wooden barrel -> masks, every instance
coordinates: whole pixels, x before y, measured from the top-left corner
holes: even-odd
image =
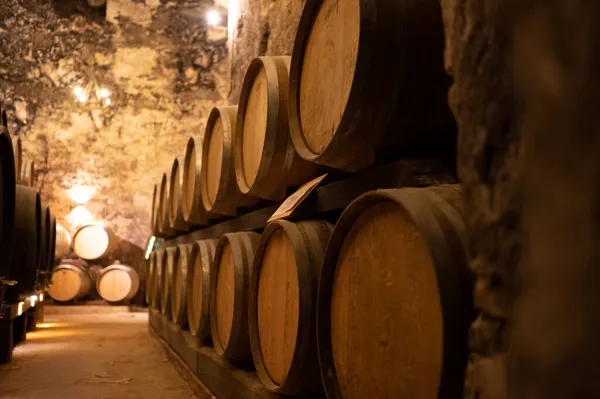
[[[252,353],[257,372],[262,383],[270,391],[282,394],[297,395],[323,391],[323,387],[318,365],[316,335],[316,320],[318,281],[326,248],[333,226],[323,221],[308,221],[296,223],[281,220],[269,224],[262,235],[256,253],[250,288],[249,307],[249,327]]]
[[[166,250],[161,249],[153,252],[155,255],[155,266],[153,272],[151,291],[151,296],[150,303],[153,309],[160,309],[161,287],[162,278],[164,270],[166,263]]]
[[[187,300],[188,290],[190,286],[191,270],[191,261],[192,263],[191,253],[192,245],[186,244],[178,245],[179,249],[179,256],[174,264],[172,279],[171,302],[171,318],[174,323],[183,326],[187,325]]]
[[[178,261],[180,254],[179,248],[175,246],[167,248],[164,257],[160,286],[160,309],[163,316],[170,315],[171,305],[172,278],[174,268]]]
[[[56,221],[55,217],[51,212],[50,217],[49,244],[47,258],[46,270],[50,272],[53,268],[55,263],[56,237]],[[51,281],[51,274],[47,272],[46,277],[45,285],[48,286]]]
[[[290,132],[296,150],[305,159],[339,169],[356,170],[372,163],[375,150],[385,136],[394,136],[392,141],[403,148],[416,148],[414,141],[424,145],[425,151],[433,149],[439,136],[451,144],[455,129],[445,127],[452,123],[446,100],[450,82],[444,70],[444,34],[439,1],[434,0],[393,2],[382,0],[356,0],[340,2],[336,0],[308,0],[301,17],[293,50],[290,75]]]
[[[210,298],[210,276],[213,261],[218,240],[200,240],[193,244],[190,256],[190,270],[187,270],[191,277],[188,280],[189,284],[187,294],[187,320],[190,333],[195,336],[200,344],[206,344],[210,338],[209,304]]]
[[[102,223],[92,223],[80,227],[73,236],[73,249],[76,254],[83,259],[88,260],[96,260],[104,258],[113,252],[116,248],[118,244],[118,238],[113,232],[111,228]]]
[[[106,301],[110,303],[120,303],[133,299],[139,290],[140,283],[138,274],[133,268],[119,263],[120,262],[116,260],[114,264],[103,269],[96,281],[96,289],[99,296]]]
[[[152,200],[151,217],[150,224],[151,222],[151,232],[153,236],[159,236],[158,226],[157,221],[158,212],[159,196],[157,185],[155,183],[153,190]]]
[[[183,170],[182,199],[182,205],[184,217],[189,226],[207,226],[210,224],[208,215],[204,207],[201,190],[202,162],[202,150],[204,137],[196,136],[189,139],[187,144]]]
[[[255,250],[260,238],[259,234],[252,232],[225,234],[220,238],[216,247],[210,284],[210,315],[211,335],[215,350],[218,354],[227,358],[243,361],[251,357],[248,328],[248,295]]]
[[[16,286],[10,290],[13,294],[16,293],[21,294],[33,291],[37,275],[41,236],[41,214],[42,214],[40,197],[38,191],[33,188],[20,185],[16,185],[16,191],[15,214],[15,224],[13,240],[13,250],[10,262],[10,279],[18,282]]]
[[[35,183],[35,165],[33,160],[29,160],[23,163],[22,162],[22,167],[20,177],[20,184],[27,185],[25,186],[33,187]]]
[[[181,157],[174,160],[171,171],[169,185],[169,191],[170,195],[168,201],[169,201],[167,209],[168,216],[171,229],[181,232],[186,232],[189,230],[183,214],[182,202],[183,172],[184,158]]]
[[[17,183],[20,184],[21,179],[22,167],[22,145],[20,137],[15,137],[12,141],[13,152],[14,156],[14,164],[15,178]]]
[[[231,107],[214,107],[208,119],[204,138],[202,159],[201,184],[201,195],[206,211],[213,214],[236,216],[238,207],[249,206],[257,202],[256,198],[241,194],[236,182],[233,155],[233,136],[236,126],[237,106]]]
[[[468,354],[468,329],[474,315],[472,300],[473,283],[467,264],[465,249],[465,231],[460,208],[460,192],[456,186],[441,186],[436,188],[379,190],[364,194],[348,206],[337,223],[328,245],[322,269],[318,299],[317,335],[321,370],[328,398],[407,398],[462,397],[464,372]]]
[[[15,165],[13,146],[10,136],[4,127],[0,127],[0,277],[8,277],[10,273],[10,260],[13,249],[13,237],[15,226],[15,192],[16,188]]]
[[[95,286],[96,283],[99,277],[102,273],[104,269],[104,267],[96,264],[97,265],[91,265],[88,270],[88,274],[89,274],[94,286]]]
[[[51,284],[48,290],[49,295],[57,302],[67,302],[80,299],[88,295],[92,287],[92,280],[88,272],[88,266],[86,262],[81,260],[65,259],[53,271]]]
[[[151,252],[146,264],[147,264],[146,270],[145,283],[145,300],[148,305],[150,305],[152,300],[152,292],[153,286],[154,270],[156,266],[156,251]]]
[[[72,241],[70,233],[60,224],[55,224],[56,228],[55,229],[56,238],[55,236],[55,250],[53,258],[61,258],[65,256],[71,252],[71,243]]]
[[[158,211],[157,222],[159,235],[163,238],[167,238],[175,235],[176,231],[170,227],[168,213],[169,199],[170,195],[169,188],[170,174],[165,173],[162,177],[160,188]]]
[[[288,112],[288,94],[290,57],[259,57],[252,62],[246,74],[241,93],[233,142],[234,160],[237,183],[241,193],[274,201],[278,201],[285,197],[287,187],[301,185],[315,177],[318,169],[317,165],[304,161],[296,152],[289,137]]]

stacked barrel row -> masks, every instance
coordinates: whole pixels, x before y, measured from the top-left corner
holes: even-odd
[[[0,301],[16,302],[23,297],[43,289],[49,282],[49,274],[54,262],[54,251],[56,239],[56,222],[49,206],[41,200],[39,191],[33,187],[35,174],[32,160],[22,163],[21,144],[20,138],[9,135],[6,112],[0,108],[1,122],[0,127],[0,297]]]
[[[377,161],[420,156],[454,159],[456,154],[456,128],[446,102],[449,80],[443,68],[443,50],[444,40],[439,2],[428,0],[409,6],[375,0],[355,0],[339,3],[333,0],[308,2],[302,15],[292,56],[259,57],[251,63],[245,77],[237,106],[215,107],[209,115],[203,135],[189,139],[185,154],[175,159],[171,168],[154,187],[152,214],[152,231],[155,236],[170,237],[210,224],[219,218],[237,216],[261,200],[278,201],[285,198],[287,188],[299,186],[329,168],[353,172],[367,168]]]
[[[152,252],[148,263],[147,300],[152,307],[196,337],[200,345],[212,345],[217,354],[238,363],[252,359],[262,383],[270,391],[282,394],[299,395],[326,390],[328,398],[405,397],[418,398],[461,397],[466,362],[468,329],[474,314],[472,306],[472,279],[467,267],[465,233],[460,202],[460,188],[454,184],[427,188],[372,191],[358,198],[344,211],[335,227],[323,220],[293,221],[280,220],[271,223],[261,232],[241,232],[225,234],[217,240],[203,240]]]
[[[91,223],[82,226],[77,229],[73,237],[73,251],[81,259],[63,259],[59,265],[54,268],[52,275],[52,283],[49,289],[49,294],[55,301],[63,303],[79,300],[90,295],[94,287],[96,293],[103,299],[109,303],[114,304],[126,302],[134,298],[138,291],[140,284],[138,273],[131,267],[121,264],[118,260],[106,268],[96,263],[113,253],[118,244],[119,240],[110,227],[103,223]],[[90,265],[89,261],[95,263]]]

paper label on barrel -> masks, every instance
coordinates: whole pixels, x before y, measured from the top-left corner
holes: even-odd
[[[268,221],[268,223],[277,220],[290,216],[297,207],[312,193],[327,176],[327,174],[325,174],[311,181],[306,183],[302,186],[293,194],[286,199],[271,217]]]

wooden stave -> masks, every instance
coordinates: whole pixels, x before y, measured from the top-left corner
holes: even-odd
[[[14,240],[13,256],[11,257],[10,280],[17,280],[17,285],[13,287],[9,287],[12,293],[21,293],[32,292],[35,288],[36,276],[38,268],[38,254],[40,249],[41,233],[41,202],[39,192],[33,188],[21,185],[16,185],[16,196]]]
[[[96,290],[99,296],[104,300],[110,303],[115,303],[113,304],[121,303],[129,301],[134,298],[139,290],[140,285],[140,281],[138,273],[132,267],[125,265],[116,263],[112,265],[104,268],[96,280]],[[128,293],[124,298],[118,301],[110,301],[102,296],[102,294],[99,288],[103,276],[109,272],[114,270],[118,270],[126,272],[130,276],[132,284]]]
[[[55,301],[60,302],[68,302],[78,300],[84,297],[89,294],[92,288],[92,280],[87,270],[79,264],[75,262],[71,263],[66,262],[61,264],[54,268],[52,274],[64,269],[73,270],[80,278],[80,287],[78,293],[73,297],[64,301],[54,298],[51,293],[51,289],[48,291],[50,295]]]
[[[420,124],[429,124],[440,119],[438,115],[411,123],[415,116],[422,116],[429,103],[444,104],[447,111],[447,93],[449,83],[443,64],[444,35],[439,4],[433,1],[413,4],[406,2],[402,5],[390,3],[384,0],[360,0],[360,27],[359,48],[352,87],[347,101],[346,110],[338,128],[338,133],[321,153],[313,152],[303,137],[298,98],[305,48],[312,26],[323,0],[308,0],[301,16],[294,44],[290,72],[290,134],[297,152],[304,159],[334,168],[353,172],[370,166],[375,160],[375,151],[388,133],[412,132]],[[425,92],[435,95],[435,101],[429,101],[413,94]],[[435,136],[442,128],[431,127],[429,134]],[[407,88],[413,95],[413,101],[403,94]],[[444,120],[452,120],[450,113],[444,112]],[[430,59],[439,53],[439,64]],[[377,107],[365,108],[364,104],[378,104]],[[409,141],[415,137],[402,137],[400,141]],[[418,43],[413,43],[415,37],[420,37]],[[361,132],[370,132],[367,136]],[[444,87],[437,87],[436,82]]]
[[[171,320],[176,324],[180,326],[187,326],[187,296],[189,284],[190,274],[191,251],[192,245],[186,244],[182,244],[178,245],[179,251],[179,256],[178,260],[174,265],[171,281],[171,287],[174,287],[171,291]],[[174,288],[176,279],[178,274],[181,274],[183,283],[182,284],[182,290],[180,293],[176,293]],[[176,308],[175,304],[177,295],[179,295],[179,308]]]
[[[57,224],[55,232],[55,256],[60,258],[69,254],[72,249],[71,245],[72,239],[68,231],[61,226]]]
[[[210,295],[209,306],[211,335],[215,352],[222,357],[243,362],[251,359],[251,352],[248,327],[248,305],[249,285],[252,274],[252,267],[256,248],[260,239],[260,234],[253,232],[240,232],[238,233],[230,233],[222,235],[217,244],[215,251],[215,256],[212,266],[210,280]],[[227,348],[221,343],[218,334],[216,311],[216,290],[218,274],[218,262],[225,244],[229,240],[235,259],[240,261],[235,265],[238,273],[241,269],[241,279],[235,278],[235,288],[238,294],[235,298],[238,299],[234,305],[234,311],[232,329]]]
[[[154,251],[155,257],[155,266],[153,274],[152,282],[151,299],[151,307],[158,310],[160,309],[161,291],[161,284],[164,271],[164,267],[166,262],[166,251],[163,249],[159,249],[161,250]]]
[[[0,194],[2,197],[0,212],[0,277],[8,277],[10,273],[10,265],[11,255],[13,251],[13,237],[15,226],[16,177],[15,168],[15,161],[13,149],[13,143],[8,132],[5,127],[0,127]]]
[[[191,226],[202,227],[210,225],[209,218],[215,218],[219,215],[211,215],[205,210],[202,198],[201,186],[203,158],[202,154],[203,142],[203,137],[196,136],[190,138],[186,148],[186,152],[184,160],[182,194],[185,199],[190,195],[188,191],[192,191],[191,195],[192,199],[191,203],[186,205],[187,199],[183,201],[183,212],[185,221]],[[191,188],[188,183],[190,174],[194,174],[194,183]],[[196,163],[193,163],[191,158],[194,152]],[[200,154],[197,153],[199,148]]]
[[[22,164],[22,168],[20,176],[20,183],[29,187],[33,187],[35,183],[35,164],[33,160],[29,160]]]
[[[150,306],[151,302],[153,284],[154,272],[156,260],[156,252],[152,251],[149,257],[147,262],[145,282],[145,302]]]
[[[337,256],[354,221],[362,212],[375,204],[390,201],[399,205],[408,211],[414,224],[418,227],[428,244],[434,242],[438,248],[431,253],[437,276],[443,314],[443,337],[444,343],[439,398],[449,399],[462,396],[464,384],[464,375],[468,354],[468,331],[475,314],[472,301],[473,279],[467,263],[465,227],[458,209],[448,204],[441,209],[436,209],[437,213],[449,212],[442,224],[427,208],[444,200],[436,193],[429,187],[417,189],[392,189],[371,191],[360,196],[347,207],[338,220],[329,242],[323,263],[319,288],[317,306],[317,338],[320,370],[328,399],[343,399],[336,377],[331,346],[330,330],[331,294]],[[431,233],[427,231],[426,226],[433,226]],[[439,188],[453,186],[459,185],[444,185]]]
[[[159,200],[157,221],[158,227],[159,237],[163,238],[167,238],[175,235],[176,231],[171,228],[169,222],[167,209],[168,209],[169,194],[169,190],[168,183],[170,180],[170,174],[164,173],[161,180]]]
[[[166,316],[170,315],[171,297],[173,268],[176,263],[179,256],[179,248],[175,246],[166,248],[166,253],[164,254],[161,280],[160,287],[160,310],[162,315]]]
[[[211,112],[207,121],[202,150],[201,195],[204,207],[207,213],[225,216],[237,216],[237,207],[251,206],[256,203],[258,199],[241,193],[237,185],[233,159],[233,133],[236,127],[237,110],[237,106],[230,106],[226,107],[215,107]],[[214,125],[219,118],[221,118],[223,129],[223,145],[222,166],[218,189],[215,201],[211,203],[208,197],[207,190],[207,172],[208,154],[210,139]]]
[[[117,248],[118,242],[118,238],[110,227],[102,223],[88,223],[78,227],[75,233],[72,238],[72,247],[74,252],[80,257],[85,260],[90,261],[94,261],[102,259],[106,257],[110,254]],[[77,253],[75,244],[77,239],[78,234],[85,228],[90,226],[102,226],[108,235],[109,239],[109,243],[107,247],[103,253],[99,256],[94,258],[88,258],[84,257]]]
[[[288,97],[290,56],[276,56],[274,57],[259,57],[253,60],[248,69],[242,86],[233,141],[234,169],[239,189],[243,194],[277,202],[285,197],[287,187],[300,185],[314,178],[318,170],[318,165],[304,160],[297,154],[290,139],[288,111]],[[267,127],[260,165],[254,182],[250,186],[246,180],[243,168],[242,144],[246,109],[253,83],[257,75],[263,67],[267,76],[268,104]]]
[[[174,160],[171,170],[169,184],[169,191],[170,195],[168,201],[167,211],[169,222],[169,227],[177,232],[187,232],[189,229],[187,224],[184,218],[182,206],[182,196],[183,180],[182,165],[184,165],[184,157],[179,157]]]
[[[209,317],[210,303],[210,280],[212,265],[218,240],[199,240],[193,244],[190,257],[190,266],[191,266],[189,282],[187,293],[187,321],[190,332],[197,340],[200,345],[203,345],[210,341],[211,337],[210,316]],[[191,302],[193,299],[193,276],[195,272],[195,261],[197,256],[202,256],[202,254],[207,255],[202,258],[206,261],[202,263],[203,271],[202,269],[203,277],[202,281],[203,289],[203,301],[202,312],[198,318],[198,323],[194,322],[193,307]]]
[[[287,395],[298,395],[324,391],[319,369],[316,336],[317,295],[322,264],[329,239],[333,229],[332,225],[324,221],[313,220],[297,222],[279,220],[268,224],[262,234],[255,255],[250,286],[249,307],[249,331],[252,354],[257,373],[264,387],[270,392]],[[278,229],[283,229],[293,245],[297,265],[301,265],[298,271],[299,293],[305,295],[300,297],[300,310],[296,346],[292,365],[284,382],[278,385],[270,376],[264,362],[259,340],[258,325],[258,292],[262,259],[270,238]],[[307,244],[304,239],[310,240]]]

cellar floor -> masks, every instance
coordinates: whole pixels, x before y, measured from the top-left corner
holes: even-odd
[[[182,399],[194,397],[184,381],[168,360],[160,344],[149,335],[147,313],[120,313],[70,314],[47,314],[43,323],[38,324],[38,330],[27,333],[27,341],[14,349],[12,364],[0,365],[0,399],[127,399],[131,398],[158,399]]]

